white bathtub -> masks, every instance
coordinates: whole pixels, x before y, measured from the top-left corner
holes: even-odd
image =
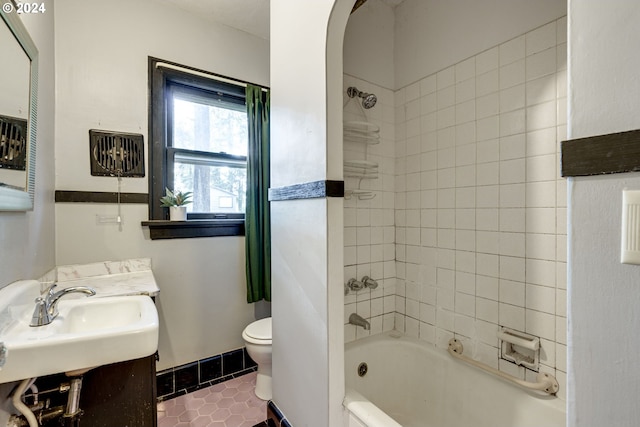
[[[346,383],[345,414],[345,426],[354,427],[565,427],[565,402],[553,396],[541,396],[533,392],[527,391],[453,358],[445,351],[437,349],[421,341],[404,337],[395,338],[396,333],[385,333],[347,344],[345,354]],[[368,366],[368,373],[362,377],[357,374],[358,366],[365,361]]]

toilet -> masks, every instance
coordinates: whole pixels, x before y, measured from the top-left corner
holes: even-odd
[[[272,398],[272,319],[270,317],[258,320],[248,325],[243,331],[242,336],[246,344],[246,350],[249,355],[258,365],[255,393],[257,397],[263,400],[268,400]]]

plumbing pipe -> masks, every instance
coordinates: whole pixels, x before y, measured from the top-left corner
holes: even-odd
[[[34,405],[38,404],[39,400],[39,392],[38,387],[34,384],[36,383],[32,383],[29,388],[33,396],[34,401],[33,402]]]
[[[36,378],[29,378],[22,381],[15,390],[12,397],[12,402],[15,408],[24,416],[28,423],[30,427],[39,427],[39,424],[35,416],[28,406],[22,402],[21,398],[25,391],[35,382]]]

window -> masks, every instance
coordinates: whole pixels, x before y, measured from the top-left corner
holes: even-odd
[[[228,78],[221,78],[198,71],[190,72],[183,67],[153,58],[149,59],[149,71],[151,87],[149,124],[150,128],[149,146],[151,169],[149,201],[149,222],[142,223],[151,227],[151,238],[197,237],[244,234],[244,220],[248,139],[247,115],[245,103],[245,89],[242,85],[230,83]],[[187,223],[164,223],[168,217],[166,208],[161,208],[159,200],[166,188],[192,192],[192,203],[187,206]]]
[[[227,101],[216,93],[175,84],[168,84],[168,122],[169,129],[167,145],[168,170],[173,170],[173,174],[167,177],[168,188],[193,192],[192,203],[187,206],[187,213],[211,214],[215,217],[231,212],[243,214],[246,196],[247,116],[243,97],[240,103],[235,100]],[[223,193],[231,198],[235,207],[232,212],[215,202]]]

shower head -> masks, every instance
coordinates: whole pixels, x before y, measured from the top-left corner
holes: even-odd
[[[377,99],[376,95],[362,92],[355,87],[348,87],[347,93],[350,98],[355,98],[356,96],[362,99],[362,105],[365,109],[369,109],[376,105]]]

